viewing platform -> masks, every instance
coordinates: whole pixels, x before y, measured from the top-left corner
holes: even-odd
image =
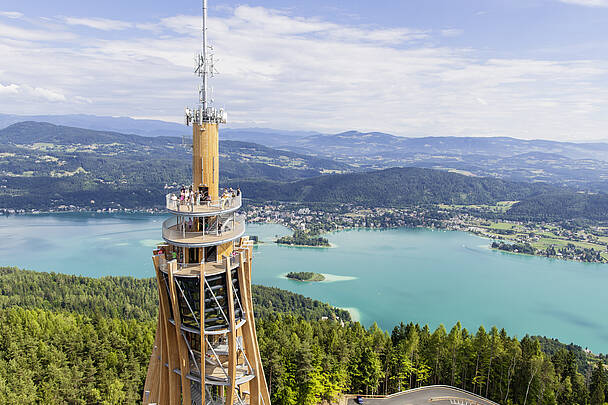
[[[186,222],[179,223],[177,217],[170,218],[164,221],[162,225],[162,236],[165,241],[173,245],[181,247],[205,247],[218,245],[235,240],[244,235],[245,231],[245,217],[238,215],[233,215],[222,223],[213,229],[200,231],[192,231],[188,229],[188,226]]]
[[[201,271],[202,269],[204,275],[208,276],[225,272],[226,268],[226,260],[230,260],[229,269],[232,270],[240,266],[240,257],[241,253],[235,252],[227,258],[223,256],[223,260],[217,262],[197,263],[177,263],[177,270],[173,273],[174,276],[189,277],[199,277]],[[168,273],[168,262],[162,254],[159,261],[159,269],[166,274]]]
[[[242,204],[242,197],[240,193],[236,195],[228,195],[218,199],[199,201],[196,198],[193,202],[181,201],[179,195],[171,193],[166,195],[166,209],[173,214],[194,216],[201,217],[219,215],[231,213],[239,209]]]

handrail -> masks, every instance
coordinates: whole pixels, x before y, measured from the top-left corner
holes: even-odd
[[[233,196],[232,195],[213,200],[200,201],[196,201],[192,204],[186,201],[182,202],[176,194],[170,193],[166,195],[166,208],[170,211],[188,213],[212,213],[230,210],[235,210],[241,207],[242,203],[242,198],[241,194]]]
[[[177,262],[176,271],[180,271],[190,269],[200,269],[202,265],[203,271],[210,270],[211,268],[224,267],[227,256],[222,256],[221,260],[217,262],[189,263]],[[239,267],[240,263],[240,256],[242,253],[238,252],[234,252],[228,257],[230,270],[234,270],[235,268]],[[164,273],[168,273],[168,264],[169,260],[166,259],[164,255],[159,255],[159,266],[160,270]],[[208,266],[214,266],[209,268]]]
[[[244,228],[245,218],[243,215],[235,215],[234,218],[230,217],[219,227],[215,230],[191,231],[186,230],[185,223],[178,224],[177,217],[171,217],[162,222],[162,236],[171,240],[180,239],[197,238],[209,235],[218,236],[231,233],[238,229]]]

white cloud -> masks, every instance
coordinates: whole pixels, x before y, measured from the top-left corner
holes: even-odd
[[[33,88],[28,88],[28,91],[37,97],[53,102],[60,101],[66,101],[66,96],[58,92],[46,88],[38,87]]]
[[[17,94],[19,91],[19,86],[15,84],[3,85],[0,82],[0,94]]]
[[[5,38],[11,40],[42,41],[48,41],[46,42],[74,39],[76,36],[70,33],[60,31],[51,29],[40,28],[32,29],[25,28],[14,25],[0,23],[0,38]]]
[[[87,97],[77,96],[76,96],[73,98],[76,103],[83,104],[92,104],[93,102],[93,100]]]
[[[209,18],[210,39],[216,50],[218,75],[212,82],[216,104],[228,108],[231,126],[263,125],[268,127],[336,132],[349,129],[386,131],[401,135],[506,135],[530,138],[575,139],[595,139],[602,137],[608,124],[608,62],[595,60],[539,60],[528,58],[488,58],[486,50],[465,49],[426,44],[441,44],[448,33],[398,28],[338,24],[315,18],[303,18],[259,7],[239,6],[225,17]],[[10,56],[3,59],[0,90],[7,97],[0,97],[0,111],[18,113],[89,113],[162,118],[180,122],[183,107],[195,101],[197,80],[193,73],[193,56],[200,47],[200,17],[180,15],[136,24],[121,30],[120,35],[101,29],[84,34],[79,30],[56,33],[72,36],[62,42],[49,43],[41,34],[54,31],[44,25],[29,29],[11,25],[8,36],[0,39],[0,54]]]
[[[456,37],[461,35],[465,32],[461,29],[457,29],[452,28],[448,29],[445,29],[441,30],[441,35],[445,37]]]
[[[19,12],[11,11],[0,11],[0,16],[13,19],[18,19],[23,17],[23,14]]]
[[[558,0],[563,3],[564,3],[577,5],[591,7],[608,7],[608,0]]]
[[[124,30],[133,26],[133,24],[124,21],[107,19],[101,18],[84,18],[66,17],[65,22],[69,25],[79,25],[100,30],[107,31],[120,30]]]
[[[42,87],[33,87],[27,84],[23,85],[12,84],[6,85],[0,84],[0,94],[7,96],[12,95],[20,95],[22,100],[37,100],[54,102],[61,101],[66,101],[65,95],[60,92]]]

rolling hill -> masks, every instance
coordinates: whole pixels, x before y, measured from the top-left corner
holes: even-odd
[[[46,208],[66,205],[89,206],[92,199],[97,206],[130,207],[154,207],[162,203],[165,187],[180,184],[187,184],[191,176],[191,157],[188,145],[182,145],[181,138],[169,137],[147,137],[104,131],[96,131],[36,122],[24,122],[12,125],[0,131],[0,207],[11,208]],[[220,141],[220,164],[222,168],[222,181],[236,181],[240,179],[267,179],[291,181],[327,173],[342,172],[350,170],[348,165],[321,158],[308,156],[249,143],[233,141]]]
[[[608,143],[601,142],[587,143],[563,142],[540,140],[525,140],[507,137],[402,137],[380,132],[365,132],[349,131],[336,134],[325,134],[309,131],[290,131],[261,128],[229,128],[222,128],[222,139],[264,145],[268,147],[340,162],[353,170],[375,170],[393,167],[420,167],[452,171],[484,177],[489,176],[514,181],[545,182],[592,191],[608,192]],[[126,117],[108,117],[88,115],[55,115],[25,116],[0,114],[0,128],[25,120],[44,121],[56,124],[108,132],[127,133],[148,136],[189,138],[190,129],[181,124],[154,120],[133,119]],[[254,165],[250,169],[252,175],[265,177],[263,171],[269,167]],[[282,174],[276,179],[285,180],[303,172],[295,172],[290,175],[276,171],[271,176]]]
[[[369,172],[322,176],[288,183],[266,182],[245,182],[239,183],[245,195],[253,199],[266,199],[282,201],[340,203],[352,203],[373,206],[399,206],[421,204],[491,204],[499,201],[524,199],[547,192],[557,192],[558,188],[550,185],[507,181],[488,177],[482,178],[429,169],[409,167],[405,168],[394,168]]]
[[[423,204],[489,204],[506,200],[518,200],[508,214],[520,218],[568,219],[573,218],[608,219],[606,194],[577,193],[576,189],[560,187],[543,182],[534,183],[468,175],[439,170],[412,167],[362,171],[346,163],[241,141],[220,141],[220,153],[223,184],[242,187],[245,197],[255,200],[293,201],[311,203],[352,203],[370,206],[399,206]],[[144,208],[161,207],[166,189],[189,183],[191,159],[188,147],[177,137],[146,137],[106,131],[97,131],[36,122],[21,122],[0,130],[0,208],[27,209],[52,209],[63,206],[95,208]],[[530,152],[501,160],[542,168],[544,161],[551,161],[556,170],[570,170],[562,155],[546,152]],[[371,137],[388,142],[396,142],[395,138],[382,134]],[[580,176],[585,176],[594,169],[588,167]],[[335,140],[340,145],[345,140]]]
[[[506,137],[440,137],[406,138],[378,132],[364,133],[352,131],[332,135],[318,134],[287,138],[242,132],[234,132],[231,139],[254,139],[258,142],[276,148],[323,157],[353,165],[362,169],[381,169],[399,166],[411,166],[447,170],[455,170],[480,176],[490,176],[509,180],[535,182],[541,181],[595,191],[608,191],[608,143],[580,143],[539,140],[524,140]]]
[[[270,200],[309,203],[348,203],[371,207],[394,207],[429,204],[477,205],[482,204],[494,204],[500,201],[518,201],[503,216],[510,219],[557,221],[575,219],[587,219],[597,221],[608,221],[608,193],[585,193],[544,183],[513,182],[489,177],[482,178],[430,169],[408,167],[406,168],[394,168],[376,171],[323,176],[286,183],[262,181],[247,181],[239,184],[245,195],[249,198],[260,201]]]

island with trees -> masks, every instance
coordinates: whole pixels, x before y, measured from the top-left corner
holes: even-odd
[[[287,278],[300,281],[311,282],[318,282],[323,281],[325,280],[325,276],[323,274],[312,272],[289,272],[286,276]]]
[[[277,239],[276,242],[277,244],[281,244],[293,246],[308,247],[332,247],[327,238],[321,237],[318,233],[314,232],[308,232],[301,230],[296,230],[292,236],[284,236]]]

